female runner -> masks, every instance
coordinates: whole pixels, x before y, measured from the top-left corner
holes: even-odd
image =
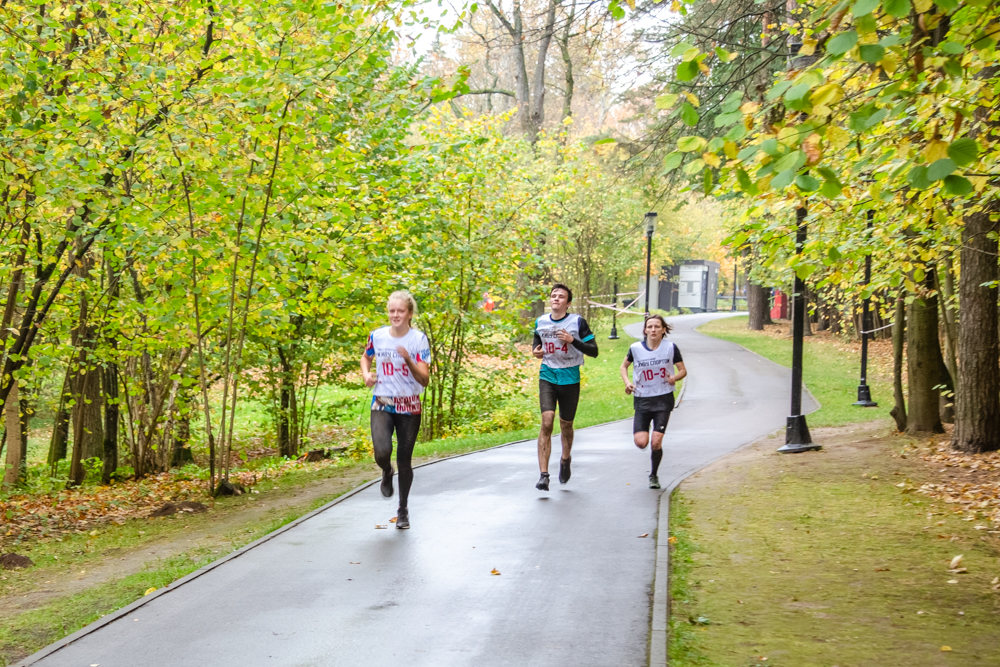
[[[634,442],[638,448],[645,449],[650,442],[650,422],[653,427],[652,434],[651,471],[648,488],[659,489],[658,468],[662,458],[662,442],[669,418],[674,405],[674,384],[688,375],[680,351],[673,343],[663,340],[672,329],[660,315],[651,315],[646,317],[644,324],[645,340],[631,345],[620,369],[626,392],[633,395],[635,413],[633,422]],[[626,374],[630,364],[634,364],[631,382]]]
[[[396,524],[397,529],[409,529],[407,500],[413,478],[412,455],[420,425],[421,415],[420,395],[429,382],[430,349],[427,337],[411,325],[416,311],[416,304],[412,295],[405,291],[395,291],[388,298],[388,313],[390,325],[372,331],[360,363],[366,387],[374,387],[370,421],[375,460],[382,470],[381,494],[388,499],[393,495],[392,437],[395,430],[397,442],[396,458],[399,480],[399,506]]]

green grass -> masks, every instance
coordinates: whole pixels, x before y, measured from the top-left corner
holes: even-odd
[[[791,458],[772,452],[779,440],[762,443],[759,452],[744,452],[684,483],[671,508],[671,528],[677,540],[672,563],[672,611],[670,647],[672,667],[830,667],[834,665],[966,666],[1000,664],[1000,607],[990,582],[1000,571],[997,550],[951,507],[895,486],[909,476],[919,477],[926,471],[918,461],[893,458],[897,437],[875,437],[882,428],[866,426],[861,441],[855,426],[825,444],[825,451]],[[962,553],[968,574],[949,573],[949,561]]]
[[[860,361],[859,356],[833,346],[825,338],[805,337],[803,357],[803,374],[804,384],[821,405],[820,409],[809,415],[808,422],[811,427],[838,426],[846,424],[888,419],[892,389],[890,380],[871,373],[868,380],[874,399],[881,402],[878,408],[862,408],[852,405],[857,399],[857,387],[859,383]],[[739,344],[764,357],[787,367],[791,367],[792,342],[790,338],[777,338],[747,329],[747,318],[743,316],[714,320],[698,328],[701,333]]]

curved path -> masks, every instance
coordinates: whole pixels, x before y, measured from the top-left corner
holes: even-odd
[[[418,469],[411,499],[411,531],[375,529],[394,516],[395,502],[382,499],[376,486],[365,487],[98,622],[26,659],[21,665],[55,666],[148,667],[188,665],[237,666],[507,666],[511,665],[623,667],[663,661],[664,583],[653,586],[660,493],[647,488],[649,457],[631,444],[631,419],[578,431],[572,480],[543,494],[534,489],[537,473],[534,441],[522,442],[444,461]],[[690,375],[682,402],[668,428],[660,477],[665,489],[712,460],[785,425],[791,372],[731,343],[699,335],[693,328],[720,314],[673,317],[675,341],[683,353]],[[657,637],[650,643],[651,615]]]

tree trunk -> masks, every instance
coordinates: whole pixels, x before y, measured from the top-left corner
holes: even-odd
[[[547,53],[553,37],[556,11],[559,0],[549,0],[546,14],[546,18],[541,37],[538,41],[538,50],[530,103],[529,121],[531,133],[529,137],[533,142],[541,129],[544,122],[545,75],[547,60]]]
[[[6,430],[6,457],[3,481],[3,487],[12,487],[20,481],[22,466],[22,450],[19,390],[18,383],[14,381],[4,406],[4,418]]]
[[[193,461],[193,453],[190,448],[190,404],[187,399],[187,392],[183,392],[179,400],[179,414],[173,434],[172,452],[170,462],[170,467],[179,467]]]
[[[71,386],[72,362],[67,370],[62,387],[58,407],[54,419],[48,458],[48,464],[54,469],[58,462],[66,458],[69,432],[70,413],[65,404],[71,393]]]
[[[103,453],[102,483],[106,485],[110,484],[112,477],[118,466],[118,429],[120,412],[119,403],[118,368],[116,361],[112,360],[107,362],[102,372],[105,412],[104,417],[103,440],[102,455]],[[110,302],[117,305],[118,297],[120,293],[120,281],[118,273],[113,270],[111,262],[106,260],[105,267],[108,278],[108,294]],[[107,344],[113,351],[117,353],[117,341],[114,335],[108,335],[106,339]]]
[[[960,299],[958,347],[960,366],[957,387],[956,424],[951,445],[956,449],[971,453],[1000,450],[1000,344],[997,319],[998,293],[995,285],[1000,276],[997,263],[998,243],[996,237],[990,235],[998,230],[998,222],[990,220],[990,214],[999,207],[994,201],[989,207],[966,216],[962,235],[961,268],[959,283],[959,295]]]
[[[907,424],[907,417],[905,399],[903,388],[902,378],[906,324],[905,290],[901,290],[896,300],[895,313],[892,329],[893,357],[893,380],[894,406],[890,412],[896,423],[898,431],[902,432],[906,430]]]
[[[102,372],[104,394],[106,398],[103,431],[103,452],[102,483],[106,485],[111,483],[112,476],[118,466],[118,436],[119,414],[117,365],[109,362]]]
[[[575,0],[574,0],[571,6],[563,28],[561,37],[558,41],[565,70],[564,78],[565,84],[565,90],[563,103],[562,118],[564,122],[572,116],[572,104],[575,84],[572,58],[569,50],[569,46],[571,31],[575,16]]]
[[[907,427],[909,433],[943,433],[943,428],[940,416],[940,400],[938,388],[944,363],[940,347],[937,297],[934,288],[933,267],[928,267],[924,284],[909,307],[907,317],[907,358],[909,405]]]
[[[769,312],[769,290],[760,285],[748,283],[747,288],[748,318],[748,328],[751,330],[760,331],[764,329],[764,325],[771,323]]]

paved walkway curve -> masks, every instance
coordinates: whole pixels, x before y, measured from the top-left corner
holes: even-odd
[[[365,488],[106,618],[24,660],[23,665],[71,667],[284,666],[564,666],[622,667],[648,665],[659,492],[647,489],[649,457],[631,444],[631,419],[577,432],[572,480],[546,494],[533,489],[537,476],[534,442],[516,443],[419,468],[410,501],[412,530],[374,529],[394,516],[395,500],[382,500],[376,486]],[[690,374],[683,400],[668,428],[660,477],[665,488],[725,453],[785,425],[791,372],[735,345],[695,333],[694,328],[719,314],[674,317],[672,339],[681,348]]]

